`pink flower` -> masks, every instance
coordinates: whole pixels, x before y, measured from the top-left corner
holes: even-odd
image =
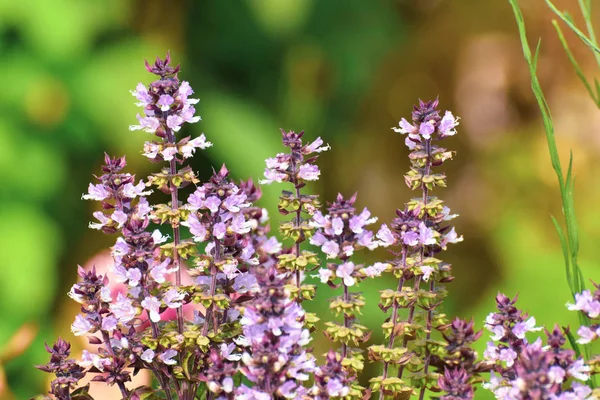
[[[82,199],[89,200],[103,201],[111,196],[110,192],[106,188],[103,184],[99,184],[93,185],[95,184],[90,183],[88,189],[89,194],[82,195]]]
[[[94,325],[85,317],[81,314],[78,314],[75,319],[74,323],[71,326],[71,330],[75,336],[82,336],[87,334],[94,330]]]
[[[355,280],[352,275],[354,271],[355,267],[352,262],[347,262],[338,266],[336,272],[336,276],[343,280],[344,285],[349,286],[354,286]]]
[[[128,129],[132,131],[139,130],[143,130],[148,133],[155,133],[160,126],[160,123],[158,119],[154,117],[141,117],[138,113],[136,117],[138,120],[140,125],[130,125]]]
[[[164,112],[169,110],[174,101],[173,97],[167,94],[162,94],[156,104],[161,107],[159,108]]]
[[[152,296],[148,296],[141,302],[141,306],[149,312],[150,320],[154,322],[160,322],[160,316],[159,311],[161,303],[156,297]]]
[[[135,90],[130,91],[132,95],[136,97],[136,99],[140,101],[135,105],[144,107],[147,105],[152,103],[152,98],[149,94],[147,90],[147,89],[143,83],[138,83]]]
[[[378,232],[377,231],[376,237],[380,240],[380,244],[384,247],[388,247],[392,245],[396,242],[395,238],[393,234],[386,224],[383,224]]]
[[[450,111],[446,111],[444,116],[440,122],[439,129],[440,135],[444,137],[448,136],[452,136],[457,133],[454,128],[460,123],[458,122],[459,118],[454,116]]]
[[[298,178],[308,181],[314,181],[318,180],[320,173],[318,166],[310,164],[304,164],[299,167],[298,176]]]
[[[205,134],[201,134],[200,136],[186,143],[179,148],[179,150],[183,157],[186,158],[192,157],[198,147],[203,150],[207,148],[212,146],[212,143],[206,140]]]
[[[177,355],[177,351],[173,349],[168,349],[163,353],[158,356],[158,357],[164,364],[169,365],[174,365],[177,363],[175,359],[174,361],[172,358]]]
[[[177,132],[181,129],[181,125],[182,125],[184,121],[182,117],[178,115],[169,115],[167,118],[167,127],[171,129],[175,132]]]

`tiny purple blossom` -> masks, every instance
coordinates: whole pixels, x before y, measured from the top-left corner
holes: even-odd
[[[110,197],[111,195],[104,185],[100,183],[95,185],[90,182],[88,189],[88,194],[82,195],[82,199],[89,200],[102,201]]]
[[[350,262],[346,262],[338,266],[336,272],[336,276],[343,279],[344,285],[349,286],[354,286],[355,280],[352,275],[355,268],[354,263]]]
[[[596,331],[593,330],[586,326],[581,326],[578,330],[577,332],[580,338],[576,341],[581,344],[586,344],[591,342],[597,338],[598,337]]]
[[[321,250],[327,255],[327,258],[336,258],[340,251],[339,245],[335,242],[336,241],[330,240],[326,242],[322,246]]]
[[[142,360],[148,363],[151,363],[154,358],[155,354],[155,352],[151,349],[146,349],[142,354],[140,357]]]
[[[110,316],[103,318],[101,328],[104,331],[110,332],[114,331],[117,327],[118,320],[113,316],[111,314]]]
[[[156,297],[152,296],[148,296],[141,302],[141,306],[149,312],[150,320],[153,322],[158,322],[161,320],[159,312],[160,307],[161,303]]]
[[[384,247],[388,247],[392,245],[396,242],[395,238],[391,231],[386,224],[383,224],[380,229],[377,233],[376,236],[380,241],[380,245]]]
[[[160,152],[162,156],[165,161],[171,161],[177,153],[177,148],[172,146],[170,146],[165,148]]]
[[[115,302],[111,304],[110,309],[115,316],[120,322],[125,324],[132,320],[136,316],[137,312],[130,299],[125,296],[121,293],[118,293],[117,298]]]
[[[87,318],[80,314],[78,314],[75,319],[75,320],[71,326],[71,330],[75,336],[81,336],[85,335],[93,330],[94,326]]]
[[[434,230],[430,228],[428,228],[422,221],[419,225],[419,240],[422,245],[431,245],[436,244],[436,240],[434,234]]]
[[[205,134],[201,134],[200,136],[188,142],[180,147],[179,150],[181,154],[184,158],[188,158],[192,157],[198,147],[203,150],[207,148],[212,146],[212,143],[206,140]]]
[[[225,235],[226,231],[226,227],[225,223],[221,222],[218,223],[213,226],[213,236],[217,239],[223,239]]]
[[[444,116],[440,122],[439,129],[440,135],[444,137],[449,136],[455,135],[456,133],[455,127],[459,124],[457,116],[456,119],[450,111],[446,111]]]
[[[137,118],[139,122],[139,125],[130,125],[128,129],[132,131],[139,130],[143,130],[148,133],[155,133],[160,126],[160,123],[158,119],[154,117],[141,117],[138,113]]]
[[[220,204],[221,206],[221,200],[217,197],[215,196],[211,196],[204,201],[204,207],[209,209],[213,214],[217,212],[219,209]]]
[[[171,129],[175,132],[177,132],[181,129],[181,125],[182,125],[184,121],[182,117],[178,115],[169,115],[167,118],[167,127]]]
[[[423,279],[426,283],[428,281],[431,275],[435,270],[433,267],[429,266],[421,266],[420,269],[423,274]]]
[[[397,133],[404,134],[408,134],[416,132],[416,127],[415,127],[411,124],[404,118],[402,118],[399,123],[399,128],[393,127],[391,128]]]
[[[419,128],[419,132],[422,137],[426,139],[430,139],[431,135],[434,131],[435,129],[434,124],[428,121],[421,123],[421,124]]]
[[[161,107],[159,108],[164,112],[169,110],[174,101],[173,97],[167,94],[162,94],[164,95],[161,95],[156,104]]]
[[[144,107],[149,104],[152,103],[152,98],[149,94],[147,90],[147,89],[143,83],[138,83],[135,90],[132,90],[131,93],[139,101],[136,105]]]
[[[304,147],[303,151],[305,154],[309,154],[315,152],[319,153],[325,151],[330,150],[330,146],[328,145],[327,145],[320,147],[323,143],[323,140],[319,137],[317,139],[310,144]]]
[[[310,164],[304,164],[299,167],[298,176],[301,179],[309,181],[314,181],[318,180],[320,173],[318,166]]]
[[[568,369],[568,373],[576,379],[584,381],[588,380],[590,376],[589,374],[591,369],[589,366],[585,365],[583,359],[577,359]]]
[[[185,297],[186,296],[182,293],[178,292],[179,291],[175,288],[170,288],[163,296],[162,301],[170,308],[178,308],[182,306],[182,301]]]
[[[177,355],[177,351],[173,349],[169,349],[159,355],[158,357],[164,364],[169,365],[175,365],[178,361],[171,359]]]
[[[165,275],[172,272],[174,272],[178,269],[175,267],[171,269],[168,268],[171,262],[171,258],[167,258],[160,263],[155,265],[150,271],[150,276],[158,283],[165,283]]]

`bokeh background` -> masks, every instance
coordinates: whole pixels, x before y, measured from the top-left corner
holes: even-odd
[[[561,216],[559,193],[550,163],[538,111],[531,94],[513,17],[507,2],[472,0],[244,0],[236,1],[32,0],[19,2],[0,0],[0,399],[24,399],[44,391],[48,377],[31,366],[47,360],[43,345],[60,335],[73,342],[76,354],[84,344],[68,330],[78,306],[65,295],[76,278],[76,264],[107,262],[104,252],[116,239],[86,228],[95,205],[80,200],[93,174],[98,172],[104,150],[113,155],[127,154],[130,170],[144,177],[154,168],[140,155],[145,133],[127,131],[137,112],[129,90],[152,79],[142,63],[170,49],[174,60],[182,64],[181,78],[190,81],[201,101],[198,108],[203,121],[186,129],[186,135],[205,133],[215,146],[197,156],[192,166],[205,178],[213,167],[225,162],[236,178],[261,177],[265,159],[281,150],[279,128],[305,130],[307,138],[323,137],[333,150],[320,157],[322,179],[310,189],[325,201],[359,191],[358,206],[367,206],[386,223],[411,195],[401,178],[408,166],[403,138],[389,130],[404,116],[408,117],[414,101],[439,97],[442,107],[462,116],[459,134],[445,143],[459,153],[446,167],[450,187],[436,191],[459,216],[455,224],[466,240],[443,255],[453,265],[456,277],[444,307],[449,316],[473,316],[481,329],[485,315],[494,309],[495,293],[519,294],[519,304],[544,324],[576,324],[576,318],[563,307],[569,299],[560,246],[549,215]],[[556,38],[543,0],[522,0],[531,41],[541,36],[540,78],[554,115],[563,164],[572,148],[576,178],[576,205],[581,235],[580,263],[586,277],[599,280],[600,200],[600,114],[579,84]],[[385,317],[377,307],[378,290],[394,284],[389,277],[361,285],[369,301],[362,322],[374,328],[373,344],[383,340],[377,328]],[[593,57],[568,34],[576,55],[590,77],[596,72]],[[263,203],[277,222],[275,202],[281,186],[264,187]],[[323,289],[310,309],[325,319],[330,291]],[[329,345],[318,333],[314,343],[319,355]],[[367,255],[366,263],[387,258],[385,250]],[[568,8],[572,2],[565,0],[556,3]],[[476,398],[490,398],[480,389]]]

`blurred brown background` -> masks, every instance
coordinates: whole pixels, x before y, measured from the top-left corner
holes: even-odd
[[[450,188],[436,191],[459,216],[455,224],[466,240],[443,255],[453,265],[457,279],[450,286],[445,309],[450,316],[474,316],[479,327],[493,307],[495,292],[520,293],[520,305],[544,324],[571,324],[577,320],[563,306],[569,299],[560,246],[549,215],[561,216],[559,192],[550,163],[538,111],[533,98],[513,16],[507,1],[470,0],[334,0],[154,1],[0,0],[0,255],[0,375],[0,399],[24,399],[44,390],[47,376],[31,367],[46,360],[43,343],[61,335],[81,348],[68,329],[78,307],[65,296],[76,277],[76,264],[83,264],[113,243],[115,239],[87,229],[94,205],[80,200],[93,173],[98,173],[104,150],[113,155],[128,154],[129,168],[142,178],[154,168],[140,155],[145,134],[126,129],[135,119],[134,99],[128,92],[140,81],[147,83],[151,80],[142,63],[170,49],[175,61],[182,64],[181,78],[190,82],[201,101],[197,107],[203,121],[184,132],[193,136],[204,132],[215,146],[196,157],[193,166],[203,178],[224,161],[238,178],[261,177],[265,159],[281,150],[279,128],[305,130],[308,139],[322,136],[333,148],[319,159],[323,178],[310,189],[329,202],[338,191],[346,195],[359,191],[358,206],[367,206],[386,223],[411,195],[401,176],[409,168],[402,137],[390,131],[401,117],[408,117],[417,98],[430,99],[439,96],[441,106],[462,117],[458,135],[445,143],[459,154],[446,168]],[[573,149],[581,248],[580,265],[588,278],[599,280],[600,232],[599,186],[600,115],[576,78],[550,23],[552,17],[542,0],[521,0],[532,45],[541,36],[540,78],[553,112],[563,164]],[[372,342],[382,341],[377,329],[385,317],[377,307],[378,290],[393,284],[390,277],[362,285],[369,301],[363,322],[376,330]],[[592,55],[567,32],[573,50],[589,77],[597,73]],[[263,202],[277,221],[275,202],[281,186],[265,187]],[[321,311],[332,293],[323,288],[311,309]],[[315,340],[317,354],[326,351],[328,344],[319,333]],[[562,0],[556,3],[580,18],[572,1]],[[385,251],[367,255],[366,262],[385,259]],[[489,398],[481,390],[476,398]]]

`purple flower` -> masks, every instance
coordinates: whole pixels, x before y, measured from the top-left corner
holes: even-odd
[[[167,118],[166,123],[167,127],[171,129],[175,132],[177,132],[181,129],[181,125],[185,122],[183,118],[181,116],[177,115],[169,115]]]
[[[436,244],[436,239],[434,234],[434,230],[429,228],[422,222],[419,225],[419,240],[422,245],[431,245]]]
[[[132,131],[139,130],[143,130],[149,133],[155,133],[158,129],[160,127],[160,123],[158,119],[154,117],[141,117],[138,113],[137,118],[139,122],[139,125],[130,125],[128,129]]]
[[[430,139],[431,135],[435,130],[434,124],[429,121],[427,122],[421,123],[419,130],[419,134],[425,139]]]
[[[428,281],[431,275],[435,270],[433,267],[429,266],[421,266],[420,269],[423,275],[423,279],[426,283]]]
[[[173,103],[174,103],[174,99],[170,95],[164,94],[159,97],[159,98],[156,104],[158,105],[163,112],[168,111]]]
[[[107,317],[103,318],[102,323],[101,329],[105,331],[110,332],[114,331],[117,327],[118,320],[117,322],[117,320],[114,316],[110,315]]]
[[[175,288],[170,288],[163,296],[162,300],[168,308],[178,308],[182,306],[182,301],[185,297],[185,294],[181,293]]]
[[[459,124],[457,116],[456,119],[450,111],[446,111],[444,116],[440,122],[439,128],[438,128],[441,136],[452,136],[456,134],[456,130],[454,128]]]
[[[299,167],[298,178],[309,181],[315,181],[319,179],[320,173],[319,168],[315,165],[308,164],[304,164]]]
[[[355,269],[355,265],[351,262],[347,262],[342,264],[338,265],[336,272],[336,276],[343,279],[344,284],[347,286],[354,286],[355,280],[352,275]]]
[[[155,356],[155,352],[151,349],[146,349],[142,354],[140,357],[142,360],[148,363],[151,363]]]
[[[320,153],[321,152],[326,151],[331,149],[329,145],[321,146],[323,144],[323,140],[319,137],[317,139],[310,144],[305,146],[303,149],[303,153],[306,154],[310,154],[314,152]]]
[[[121,293],[119,293],[115,302],[110,305],[110,310],[114,315],[121,323],[126,324],[137,316],[137,311],[133,305],[132,306],[132,301]]]
[[[216,213],[218,211],[220,204],[221,206],[221,201],[218,197],[214,196],[211,196],[204,201],[204,207],[209,209],[212,213]]]
[[[396,132],[402,134],[409,134],[414,133],[418,130],[404,118],[402,118],[399,123],[399,128],[393,127],[391,128]]]
[[[533,331],[538,331],[542,330],[542,327],[535,327],[536,322],[534,317],[530,317],[527,321],[521,322],[516,323],[512,330],[513,334],[520,339],[525,339],[525,333]]]
[[[380,241],[380,245],[384,247],[388,247],[395,244],[396,240],[394,236],[391,231],[386,224],[383,224],[380,229],[377,233],[376,236]]]
[[[170,146],[165,148],[160,152],[162,156],[165,161],[171,161],[177,153],[177,148],[173,146]]]
[[[177,355],[177,351],[173,349],[169,349],[159,355],[158,357],[164,364],[169,365],[174,365],[178,363],[176,362],[178,361],[171,359]]]
[[[581,293],[576,293],[575,296],[576,304],[567,304],[567,308],[570,310],[575,310],[582,311],[587,314],[591,318],[597,318],[600,314],[600,301],[594,299],[594,298],[589,290],[586,290]]]
[[[597,331],[593,330],[586,326],[582,326],[578,329],[577,333],[581,337],[576,341],[581,344],[586,344],[591,342],[595,340],[598,336]]]
[[[75,336],[82,336],[90,332],[95,329],[94,325],[84,316],[80,314],[78,314],[75,319],[74,323],[71,326],[71,330]]]
[[[150,320],[154,322],[158,322],[161,320],[159,312],[160,307],[161,303],[156,297],[152,296],[148,296],[141,302],[141,306],[149,312]]]
[[[106,188],[103,184],[97,184],[95,185],[90,182],[88,190],[89,194],[82,195],[82,199],[89,200],[103,201],[111,196],[111,194]]]
[[[338,256],[340,250],[339,246],[335,241],[331,240],[329,240],[323,244],[321,250],[326,254],[328,258],[334,258]]]
[[[192,157],[198,147],[203,150],[207,148],[212,146],[212,143],[206,140],[205,134],[201,134],[200,136],[192,140],[187,142],[180,147],[179,150],[183,158],[188,158]]]
[[[175,267],[171,269],[168,268],[171,262],[171,258],[167,258],[158,264],[155,264],[150,271],[150,275],[154,280],[155,282],[160,283],[165,283],[165,275],[174,272],[178,269]]]
[[[213,236],[217,239],[223,239],[226,233],[226,227],[225,223],[221,222],[220,222],[216,224],[215,225],[213,229]]]
[[[149,94],[146,88],[143,84],[144,83],[138,83],[135,90],[132,90],[131,93],[139,102],[135,104],[142,107],[144,107],[152,102],[152,98]]]

